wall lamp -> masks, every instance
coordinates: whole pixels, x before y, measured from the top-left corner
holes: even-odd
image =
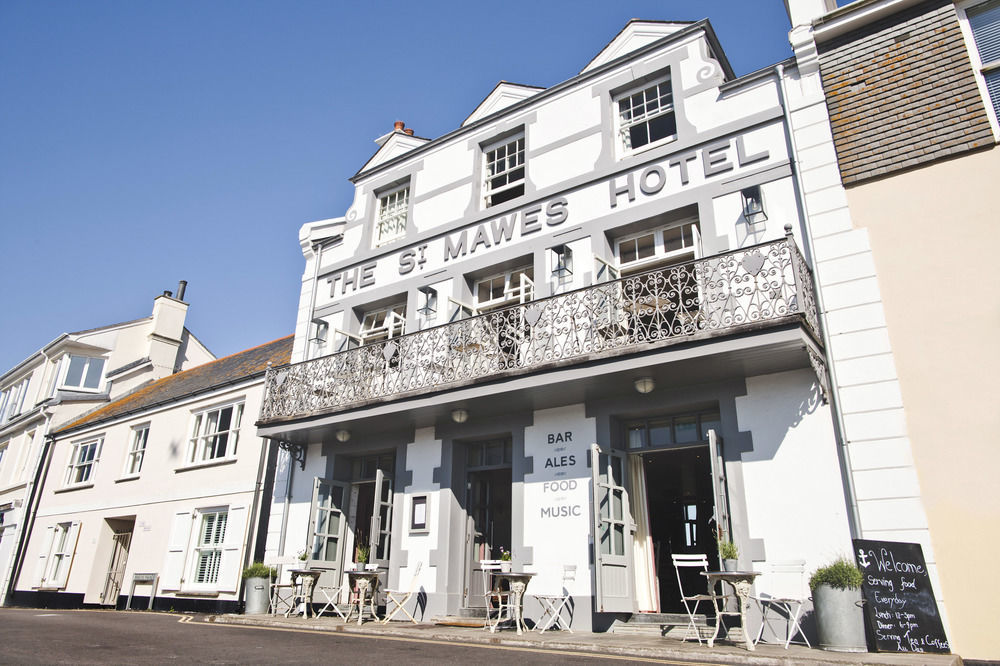
[[[468,420],[469,414],[467,410],[463,409],[456,409],[451,412],[452,421],[459,424],[464,423]]]
[[[637,391],[642,394],[649,394],[655,387],[655,382],[653,378],[646,376],[648,377],[641,377],[635,380],[634,385]]]
[[[754,225],[767,220],[761,188],[758,184],[741,190],[741,196],[743,207],[743,215],[749,225]]]

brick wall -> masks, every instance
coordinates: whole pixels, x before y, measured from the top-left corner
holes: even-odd
[[[819,46],[821,71],[843,183],[849,184],[927,163],[962,152],[993,145],[994,141],[952,1],[931,0]]]

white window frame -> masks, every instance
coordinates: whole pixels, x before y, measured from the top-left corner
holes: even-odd
[[[475,280],[473,297],[475,305],[474,309],[478,313],[486,312],[509,305],[526,303],[532,301],[534,297],[534,285],[533,266],[527,265],[508,270],[481,278]],[[480,286],[488,282],[497,282],[503,280],[503,293],[499,296],[484,300],[480,300]],[[491,287],[491,294],[495,290]]]
[[[190,571],[186,577],[187,587],[193,589],[217,589],[219,585],[219,575],[221,570],[223,553],[227,545],[226,534],[229,527],[229,507],[219,507],[215,508],[198,510],[195,514],[195,532],[192,544]],[[214,559],[214,565],[209,563],[209,571],[215,570],[212,575],[203,580],[199,580],[202,570],[202,562],[205,557]],[[210,526],[211,532],[206,540],[206,523],[210,518],[214,523]],[[219,524],[220,516],[224,522],[219,530]]]
[[[193,423],[185,463],[191,466],[235,459],[245,402],[242,400],[202,410],[193,414]],[[219,430],[223,414],[227,410],[231,410],[228,430]],[[219,451],[220,437],[225,435],[224,450],[220,455]]]
[[[1000,60],[992,61],[987,63],[983,63],[969,20],[967,11],[995,0],[970,0],[956,5],[956,12],[969,55],[979,91],[984,104],[994,137],[995,141],[1000,142],[1000,118],[998,118],[994,102],[987,87],[985,75],[1000,68]],[[1000,104],[1000,100],[996,101]]]
[[[23,411],[24,404],[32,376],[28,375],[22,379],[9,385],[0,395],[0,423],[7,421],[21,414]]]
[[[128,477],[136,477],[140,475],[147,447],[150,427],[149,423],[134,426],[131,430],[129,448],[126,457],[125,466],[123,476]]]
[[[673,224],[624,236],[615,240],[615,255],[618,266],[618,272],[622,275],[650,270],[654,268],[699,258],[701,254],[701,241],[699,223],[694,220],[687,220],[679,224]],[[627,262],[622,261],[622,245],[653,234],[654,240],[654,250],[651,256]],[[678,228],[686,229],[690,227],[691,245],[684,244],[681,248],[667,251],[666,246],[666,233]],[[682,243],[686,243],[689,234],[682,230]]]
[[[677,140],[676,108],[673,99],[672,80],[670,74],[616,94],[613,98],[615,125],[619,148],[622,156],[637,153]],[[650,122],[668,115],[673,116],[674,133],[648,142],[637,147],[632,147],[631,128],[644,125],[648,137]],[[657,108],[655,112],[647,112],[645,109],[652,99],[657,101]],[[638,105],[635,97],[642,94],[643,99]],[[636,114],[636,109],[642,109]]]
[[[65,487],[88,485],[93,484],[96,470],[103,446],[104,436],[97,436],[73,442],[64,482]]]
[[[523,130],[515,134],[492,142],[483,146],[483,193],[484,207],[488,208],[524,195],[525,191],[527,164],[526,166],[525,135]],[[500,202],[495,202],[493,198],[516,189],[520,188],[521,192],[508,198],[502,197]],[[494,182],[501,179],[506,181],[494,187]]]
[[[39,555],[38,568],[36,572],[37,588],[42,589],[62,589],[66,587],[74,556],[80,528],[80,521],[69,521],[56,524],[38,532],[42,539],[42,544]]]
[[[410,190],[409,183],[403,185],[378,195],[377,213],[375,223],[373,248],[384,245],[405,236],[409,208]]]
[[[58,387],[61,389],[83,392],[92,392],[97,393],[101,392],[104,382],[104,377],[107,365],[106,360],[102,357],[68,353],[63,356],[62,365],[60,369]],[[84,365],[80,379],[80,384],[76,385],[67,383],[70,367],[74,358],[84,359]],[[101,362],[101,368],[96,387],[89,387],[85,385],[86,381],[91,365],[96,362]]]
[[[0,443],[0,476],[3,472],[3,462],[6,456],[9,449],[10,441],[9,439]],[[0,533],[2,533],[2,522],[0,522]]]
[[[405,334],[406,314],[406,302],[364,312],[361,319],[360,336],[363,345],[395,338]]]

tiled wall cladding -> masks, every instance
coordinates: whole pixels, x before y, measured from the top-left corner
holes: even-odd
[[[841,173],[845,185],[883,175],[993,144],[993,137],[952,1],[932,0],[820,46],[821,70]]]

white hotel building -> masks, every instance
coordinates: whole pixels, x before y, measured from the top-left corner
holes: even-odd
[[[399,123],[354,177],[355,199],[343,217],[306,224],[299,233],[305,263],[292,364],[269,372],[258,432],[291,448],[279,463],[269,521],[268,560],[294,564],[301,552],[334,585],[363,544],[391,587],[406,586],[419,562],[424,619],[473,612],[484,604],[481,561],[511,550],[515,569],[536,573],[528,588],[527,617],[539,616],[530,595],[560,593],[564,566],[575,565],[573,629],[602,631],[638,612],[681,611],[671,553],[716,553],[715,534],[731,539],[740,547],[740,566],[765,570],[768,562],[804,559],[809,570],[849,552],[857,526],[853,486],[827,371],[828,347],[813,271],[812,225],[843,222],[835,191],[840,185],[817,68],[799,73],[794,60],[736,78],[709,23],[631,22],[576,76],[547,90],[501,82],[456,130],[434,140],[418,137]]]

